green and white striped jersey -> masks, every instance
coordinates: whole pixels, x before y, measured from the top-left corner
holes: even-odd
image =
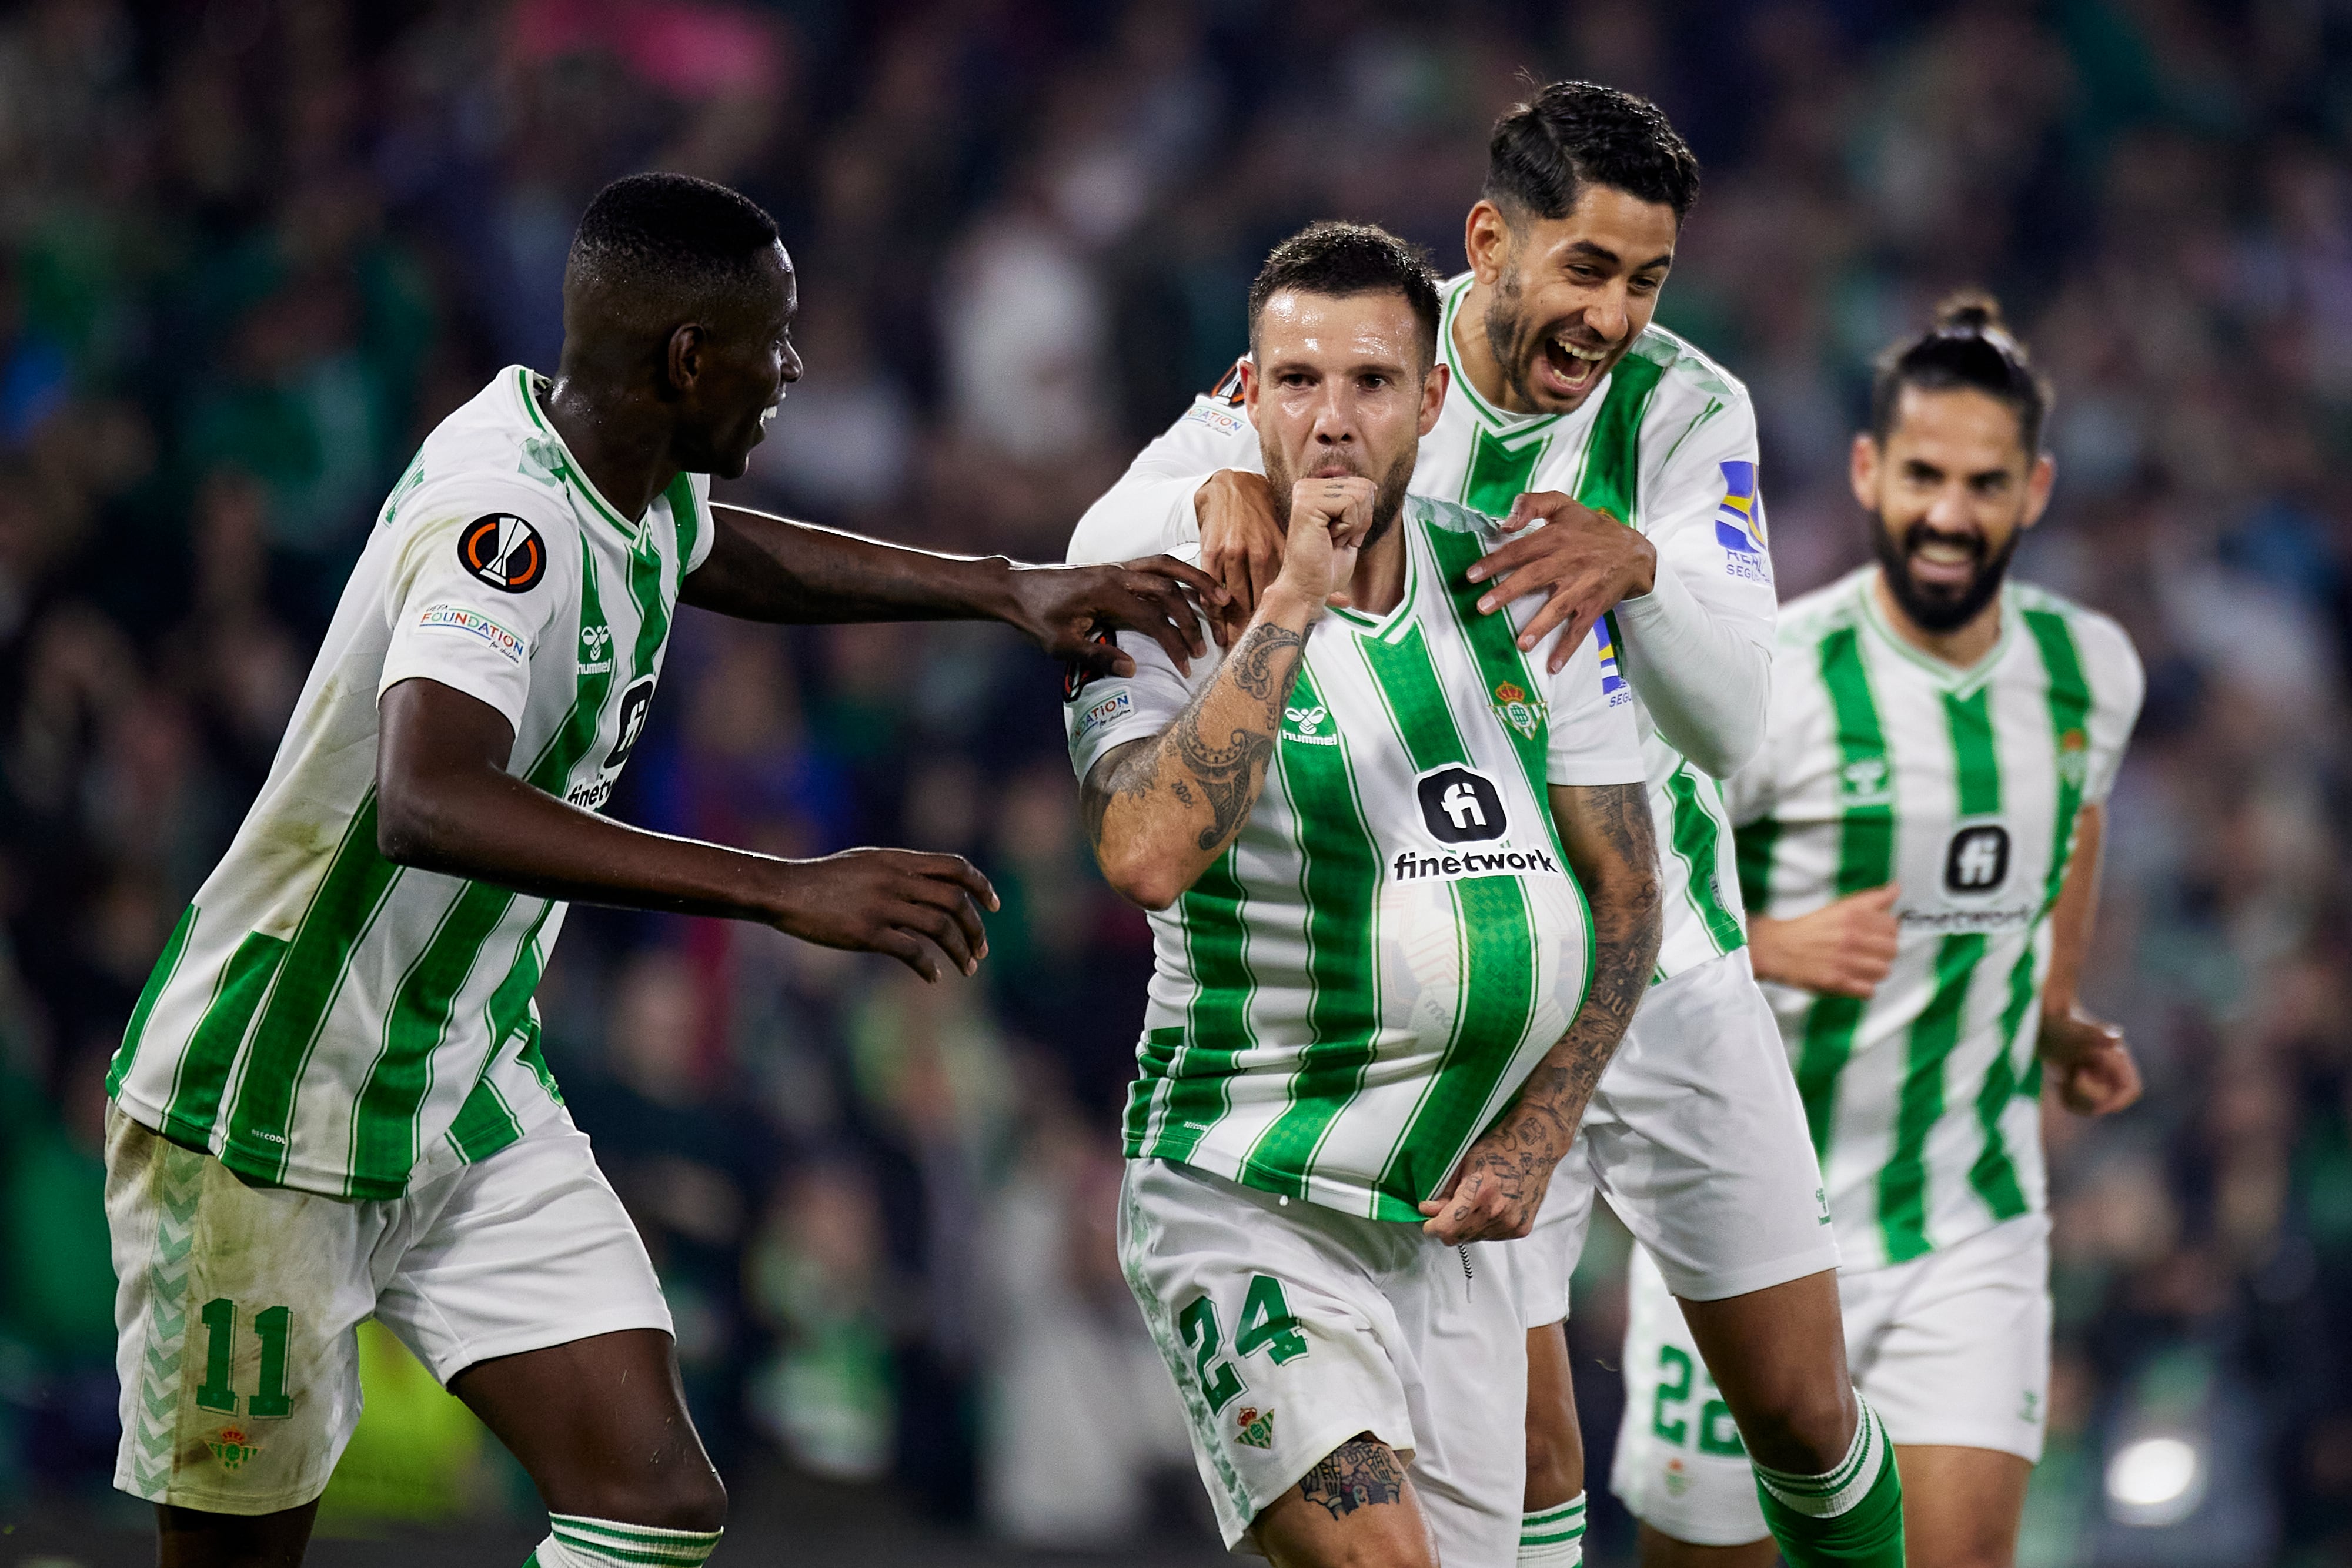
[[[344,592],[263,789],[224,858],[181,917],[140,998],[110,1074],[109,1089],[131,1117],[256,1179],[344,1198],[395,1198],[419,1172],[488,1155],[552,1113],[558,1097],[540,1055],[532,994],[567,906],[478,882],[394,865],[377,850],[378,696],[399,681],[427,677],[491,705],[514,728],[509,772],[582,807],[601,808],[644,726],[683,577],[707,556],[713,535],[705,476],[683,476],[633,525],[596,493],[537,406],[532,372],[512,366],[435,429],[388,499]]]
[[[1974,669],[1958,670],[1900,640],[1876,602],[1873,566],[1788,605],[1781,617],[1770,720],[1764,752],[1727,785],[1748,908],[1776,919],[1800,915],[1850,894],[1897,883],[1901,946],[1892,972],[1868,1002],[1767,985],[1801,1088],[1846,1269],[1899,1263],[2044,1206],[2035,1043],[2052,942],[2050,915],[2065,873],[2078,810],[2106,799],[2143,697],[2144,674],[2126,636],[2112,620],[2024,583],[2002,588],[1999,643]]]
[[[1760,678],[1776,612],[1759,476],[1755,418],[1746,388],[1682,339],[1655,326],[1645,330],[1596,392],[1572,413],[1552,416],[1516,415],[1485,402],[1458,362],[1453,326],[1472,278],[1465,273],[1446,284],[1439,353],[1453,373],[1438,424],[1421,443],[1412,491],[1500,517],[1526,490],[1559,490],[1640,528],[1656,549],[1663,601],[1669,587],[1692,612],[1746,637]],[[1745,942],[1729,829],[1716,780],[1659,736],[1643,689],[1655,672],[1643,667],[1644,635],[1630,600],[1612,621],[1632,688],[1657,830],[1664,923],[1657,977],[1664,978],[1740,947]],[[1082,518],[1068,554],[1073,562],[1122,560],[1147,554],[1164,533],[1198,544],[1192,488],[1213,470],[1263,471],[1258,437],[1241,404],[1238,374],[1231,374],[1137,456],[1127,476]],[[1729,687],[1737,674],[1727,667],[1711,683]]]
[[[1379,619],[1335,608],[1314,625],[1262,794],[1235,841],[1174,906],[1153,915],[1156,967],[1125,1124],[1127,1155],[1181,1161],[1246,1185],[1368,1218],[1408,1220],[1574,1019],[1591,978],[1591,914],[1557,839],[1545,786],[1640,783],[1643,775],[1629,693],[1598,630],[1556,676],[1542,673],[1553,642],[1522,657],[1513,639],[1537,603],[1508,616],[1481,617],[1465,569],[1492,546],[1491,524],[1463,507],[1411,497],[1399,521],[1409,557],[1403,601]],[[1214,653],[1183,679],[1154,641],[1125,634],[1138,674],[1088,683],[1066,708],[1073,762],[1081,779],[1113,747],[1162,732],[1221,664]]]

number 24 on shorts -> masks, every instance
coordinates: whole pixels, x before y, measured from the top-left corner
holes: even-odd
[[[1260,1273],[1253,1276],[1244,1301],[1234,1354],[1244,1357],[1265,1349],[1277,1365],[1307,1353],[1310,1346],[1289,1309],[1279,1280]],[[1214,1302],[1204,1293],[1180,1312],[1178,1322],[1186,1345],[1193,1350],[1199,1382],[1212,1413],[1219,1413],[1248,1385],[1233,1361],[1223,1356],[1223,1333]]]

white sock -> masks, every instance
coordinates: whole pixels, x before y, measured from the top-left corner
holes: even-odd
[[[1759,1464],[1753,1467],[1761,1486],[1778,1501],[1794,1512],[1816,1519],[1834,1518],[1851,1511],[1866,1497],[1892,1460],[1890,1445],[1874,1411],[1859,1400],[1860,1418],[1845,1458],[1830,1471],[1813,1477],[1773,1470]]]
[[[1549,1509],[1528,1511],[1523,1515],[1522,1531],[1516,1562],[1522,1568],[1538,1564],[1540,1568],[1579,1568],[1582,1562],[1582,1543],[1586,1524],[1586,1494],[1580,1491],[1567,1502]]]
[[[668,1530],[577,1516],[550,1515],[551,1534],[539,1545],[524,1568],[697,1568],[713,1553],[722,1532]]]

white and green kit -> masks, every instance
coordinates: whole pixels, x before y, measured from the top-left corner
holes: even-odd
[[[1487,403],[1464,371],[1454,333],[1484,330],[1463,315],[1472,281],[1465,274],[1446,284],[1438,354],[1452,376],[1436,427],[1421,443],[1412,491],[1500,517],[1524,491],[1559,491],[1641,531],[1656,552],[1654,591],[1619,604],[1602,631],[1632,697],[1656,834],[1664,927],[1655,978],[1586,1115],[1587,1137],[1561,1166],[1520,1270],[1531,1322],[1554,1322],[1567,1312],[1567,1285],[1595,1194],[1606,1196],[1688,1296],[1737,1294],[1834,1266],[1834,1249],[1817,1222],[1816,1177],[1766,1009],[1747,973],[1733,841],[1717,786],[1762,740],[1775,614],[1753,410],[1745,387],[1680,337],[1649,327],[1579,409],[1559,416],[1517,415]],[[1139,455],[1125,476],[1083,518],[1070,549],[1072,560],[1118,560],[1200,540],[1193,495],[1206,475],[1223,467],[1263,473],[1259,439],[1243,403],[1237,369]],[[1522,621],[1540,600],[1510,608]]]
[[[596,493],[538,408],[539,378],[519,366],[503,372],[432,433],[388,500],[349,581],[264,788],[224,858],[180,918],[131,1017],[108,1080],[118,1114],[109,1160],[125,1417],[121,1485],[143,1497],[226,1512],[265,1512],[315,1498],[357,1414],[352,1325],[379,1315],[444,1378],[478,1360],[625,1327],[669,1327],[643,1249],[567,1116],[540,1054],[532,993],[566,913],[564,904],[394,863],[377,847],[378,698],[399,682],[426,678],[488,705],[512,726],[510,773],[587,810],[601,808],[643,729],[683,580],[714,538],[704,476],[683,476],[633,524]]]
[[[1590,637],[1556,676],[1543,671],[1559,634],[1522,657],[1513,617],[1480,617],[1465,570],[1495,543],[1489,520],[1448,504],[1410,496],[1397,522],[1407,557],[1403,599],[1385,616],[1331,609],[1310,629],[1262,791],[1233,842],[1175,904],[1152,915],[1156,956],[1138,1078],[1127,1104],[1121,1249],[1127,1276],[1187,1406],[1197,1461],[1228,1544],[1336,1447],[1366,1431],[1406,1455],[1445,1561],[1507,1562],[1518,1541],[1525,1360],[1511,1254],[1498,1244],[1451,1250],[1422,1233],[1418,1209],[1574,1020],[1592,977],[1592,922],[1550,814],[1549,786],[1639,786],[1643,773],[1630,696],[1602,635]],[[1213,652],[1181,677],[1155,642],[1124,635],[1137,674],[1086,684],[1066,710],[1073,763],[1084,779],[1116,747],[1160,735],[1223,665]],[[1186,549],[1171,535],[1147,548]]]
[[[1900,946],[1892,971],[1868,1000],[1766,986],[1813,1139],[1843,1256],[1841,1284],[1851,1366],[1894,1443],[1979,1447],[2038,1458],[2048,1364],[2047,1224],[2034,1050],[2053,937],[2051,915],[2069,866],[2079,812],[2106,799],[2139,706],[2144,677],[2128,641],[2114,622],[2043,591],[2013,582],[2000,591],[1999,643],[1973,669],[1948,666],[1904,641],[1886,621],[1871,567],[1786,607],[1765,750],[1727,786],[1748,907],[1775,919],[1800,916],[1845,895],[1895,883]],[[1686,1541],[1726,1544],[1763,1535],[1748,1470],[1727,1422],[1708,1422],[1706,1373],[1658,1275],[1637,1260],[1626,1363],[1629,1399],[1612,1485],[1644,1520]]]

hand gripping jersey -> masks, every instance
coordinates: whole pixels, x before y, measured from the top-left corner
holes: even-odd
[[[2112,621],[2029,585],[2003,587],[1999,644],[1975,669],[1959,671],[1901,642],[1876,604],[1874,566],[1790,604],[1781,618],[1772,711],[1765,751],[1727,787],[1748,908],[1777,919],[1805,914],[1845,894],[1898,883],[1899,952],[1892,972],[1868,1001],[1766,986],[1798,1078],[1846,1270],[1897,1264],[2044,1206],[2035,1046],[2052,941],[2050,916],[2066,871],[2078,810],[2106,798],[2143,696],[2143,672],[2125,633]]]
[[[1679,338],[1654,326],[1645,330],[1597,391],[1574,413],[1554,416],[1515,415],[1485,402],[1460,367],[1453,329],[1472,279],[1465,274],[1446,284],[1439,350],[1453,377],[1437,427],[1422,440],[1412,491],[1500,517],[1523,491],[1561,491],[1643,531],[1657,550],[1658,584],[1651,594],[1621,603],[1604,632],[1631,686],[1657,826],[1664,927],[1656,977],[1664,978],[1745,945],[1729,831],[1715,778],[1728,775],[1761,740],[1776,608],[1760,494],[1754,416],[1745,387]],[[1139,455],[1124,478],[1081,519],[1068,559],[1082,563],[1133,559],[1157,549],[1163,534],[1198,544],[1192,493],[1204,476],[1223,467],[1263,473],[1258,438],[1243,408],[1237,371],[1205,395]]]
[[[703,560],[713,537],[705,476],[683,476],[633,525],[596,494],[536,404],[532,372],[510,367],[434,431],[387,501],[343,594],[265,786],[226,855],[180,919],[140,998],[110,1074],[109,1089],[131,1117],[257,1180],[352,1199],[399,1197],[418,1171],[479,1158],[512,1142],[553,1108],[530,998],[567,906],[474,881],[395,865],[378,852],[375,792],[379,695],[412,676],[435,680],[496,707],[515,730],[509,771],[581,807],[601,808],[646,723],[682,579]]]
[[[1557,840],[1545,786],[1640,783],[1643,774],[1630,695],[1592,637],[1555,677],[1542,674],[1551,643],[1522,658],[1510,616],[1479,617],[1465,569],[1491,547],[1487,521],[1459,507],[1409,497],[1400,522],[1409,558],[1404,600],[1379,619],[1334,608],[1314,625],[1261,796],[1234,842],[1175,905],[1153,915],[1156,967],[1124,1130],[1127,1156],[1182,1162],[1245,1185],[1370,1218],[1419,1221],[1417,1208],[1575,1019],[1591,977],[1591,914]],[[1124,634],[1138,674],[1086,684],[1066,707],[1073,763],[1081,779],[1111,749],[1162,732],[1222,663],[1213,652],[1185,681],[1150,638]]]

